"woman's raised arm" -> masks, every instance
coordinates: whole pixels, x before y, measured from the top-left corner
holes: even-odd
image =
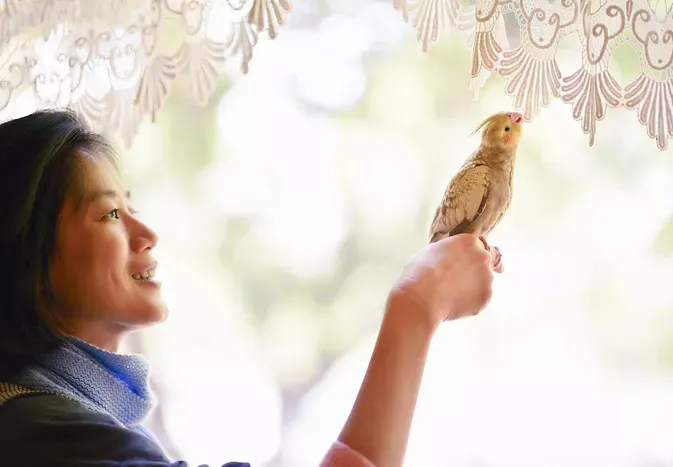
[[[493,258],[478,238],[471,235],[459,235],[429,245],[408,263],[389,296],[382,324],[365,377],[351,413],[339,437],[339,442],[334,444],[322,462],[320,467],[354,466],[398,467],[402,465],[409,436],[411,424],[431,340],[436,329],[442,321],[478,314],[491,299],[493,274]]]

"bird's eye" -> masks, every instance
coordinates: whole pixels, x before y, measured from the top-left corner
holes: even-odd
[[[506,131],[504,132],[508,132],[510,131],[510,127],[508,126],[506,126],[504,130]]]

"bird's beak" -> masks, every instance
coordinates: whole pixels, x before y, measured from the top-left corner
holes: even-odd
[[[517,112],[512,112],[508,114],[508,115],[512,123],[522,123],[523,121],[522,114],[521,114]]]

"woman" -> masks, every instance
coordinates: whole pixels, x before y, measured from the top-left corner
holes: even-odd
[[[130,333],[167,319],[159,282],[152,280],[157,263],[152,255],[158,236],[135,216],[109,143],[86,127],[71,111],[42,111],[0,125],[0,211],[4,217],[0,229],[0,279],[3,286],[0,302],[0,394],[0,454],[2,465],[31,467],[186,466],[185,462],[171,462],[142,423],[154,403],[148,384],[148,366],[142,356],[117,353],[122,340]],[[474,236],[462,235],[428,245],[409,262],[389,294],[379,335],[362,387],[343,430],[322,461],[322,466],[401,466],[425,362],[432,335],[441,322],[479,313],[491,299],[492,259],[487,246]]]

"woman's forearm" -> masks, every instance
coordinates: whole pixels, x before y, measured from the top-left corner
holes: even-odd
[[[371,360],[352,411],[339,437],[340,441],[361,454],[378,467],[398,467],[402,465],[405,454],[415,407],[431,340],[437,326],[428,322],[422,313],[414,313],[413,304],[389,301]]]

